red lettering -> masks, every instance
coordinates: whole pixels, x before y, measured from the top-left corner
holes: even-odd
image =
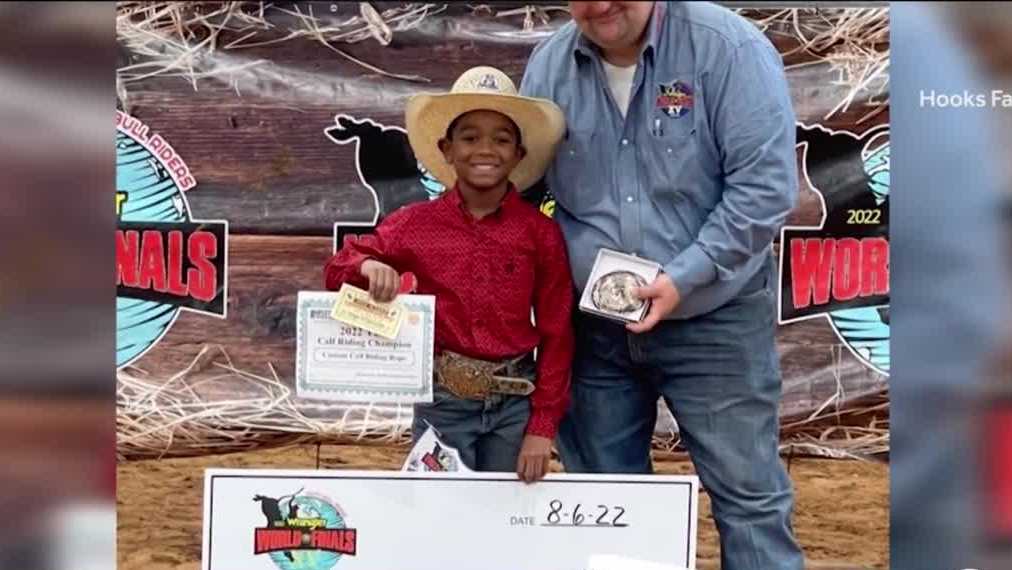
[[[435,471],[443,471],[442,467],[436,458],[432,453],[426,453],[422,458],[422,463],[427,466],[430,470]]]
[[[357,531],[353,529],[350,529],[343,531],[344,543],[344,548],[343,553],[351,555],[355,555],[357,551]]]
[[[122,123],[122,128],[133,136],[137,140],[147,140],[148,127],[136,118],[128,117]]]
[[[324,550],[339,551],[343,545],[341,538],[337,532],[316,530],[312,534],[312,544],[314,548]]]
[[[187,173],[186,176],[182,177],[179,181],[179,183],[181,190],[187,190],[195,186],[196,184],[195,180],[192,176]]]
[[[843,238],[838,241],[835,250],[833,264],[833,296],[835,300],[846,301],[856,298],[861,291],[861,244],[856,238]]]
[[[153,289],[160,292],[166,292],[166,276],[163,243],[161,233],[155,230],[148,230],[143,233],[141,240],[140,273],[138,287],[145,289]]]
[[[150,140],[148,146],[150,147],[149,150],[153,153],[157,153],[162,147],[165,143],[164,139],[161,138],[161,136],[156,134]]]
[[[159,142],[158,146],[151,145],[153,153],[162,160],[163,164],[169,162],[172,158],[176,156],[176,153],[169,143],[163,139],[159,135],[155,135]]]
[[[889,291],[889,242],[884,238],[853,238],[825,238],[792,239],[790,244],[793,305],[796,310],[811,306],[829,303],[831,299],[835,301],[844,302],[860,297],[887,295]]]
[[[188,176],[188,169],[179,156],[175,154],[168,160],[167,166],[181,181]],[[180,182],[181,186],[182,182]]]
[[[259,528],[255,530],[254,550],[254,554],[261,554],[274,551],[296,549],[301,546],[302,531],[296,530]]]
[[[188,270],[187,279],[190,295],[198,300],[209,302],[213,300],[217,291],[217,276],[215,266],[210,260],[217,256],[218,252],[216,236],[212,233],[204,231],[197,231],[190,236],[188,247],[188,256],[194,267]]]
[[[353,529],[343,529],[339,530],[331,529],[319,529],[313,531],[311,541],[313,548],[346,554],[355,554],[356,546],[356,531]]]
[[[187,285],[183,281],[183,232],[176,230],[168,232],[168,290],[171,294],[179,296],[186,296],[188,291]]]
[[[256,529],[255,533],[254,548],[255,554],[260,554],[269,550],[271,546],[271,536],[274,531],[262,529]]]
[[[861,244],[862,268],[862,281],[861,296],[865,297],[877,295],[884,295],[889,293],[889,242],[884,238],[865,238]]]
[[[835,239],[829,239],[811,238],[806,240],[798,238],[790,240],[793,304],[795,309],[805,308],[812,304],[824,304],[828,302],[830,297],[830,281],[832,265],[835,248]]]
[[[137,231],[127,231],[117,230],[116,235],[116,256],[117,278],[117,286],[124,285],[130,287],[136,287],[139,279],[137,261],[138,263],[139,235]]]

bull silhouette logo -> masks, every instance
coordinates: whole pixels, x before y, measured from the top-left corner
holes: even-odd
[[[863,363],[882,374],[889,374],[889,252],[888,229],[889,205],[889,126],[879,125],[860,134],[831,130],[819,125],[810,126],[798,123],[797,144],[802,150],[801,172],[805,180],[823,203],[823,218],[818,227],[786,227],[782,230],[780,264],[780,323],[785,323],[825,316],[848,349]]]
[[[402,127],[385,125],[369,118],[360,119],[344,114],[335,116],[335,124],[324,129],[324,134],[333,142],[340,145],[356,144],[355,160],[360,181],[373,198],[375,207],[373,220],[366,222],[336,222],[334,232],[334,251],[338,249],[346,236],[371,232],[387,215],[408,204],[438,198],[447,189],[427,171],[415,157],[409,143],[406,131]],[[542,183],[524,193],[523,198],[536,206],[549,217],[554,210],[554,200]],[[496,78],[489,76],[494,83]]]

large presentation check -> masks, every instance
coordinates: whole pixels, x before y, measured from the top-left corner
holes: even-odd
[[[695,566],[698,478],[691,476],[630,476],[553,474],[537,484],[524,485],[511,474],[470,473],[452,474],[361,471],[208,470],[205,475],[203,570],[331,570],[585,570],[592,556],[620,556],[692,570]]]

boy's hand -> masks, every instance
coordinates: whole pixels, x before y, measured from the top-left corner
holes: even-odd
[[[369,292],[372,298],[379,302],[390,302],[396,297],[400,283],[398,272],[388,265],[372,259],[368,259],[362,263],[360,270],[361,275],[369,280]]]
[[[521,480],[527,483],[532,483],[542,478],[548,472],[552,445],[552,439],[530,434],[524,437],[518,459],[517,473]]]

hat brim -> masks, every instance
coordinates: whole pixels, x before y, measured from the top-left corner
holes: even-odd
[[[447,93],[443,94],[416,94],[408,100],[405,112],[407,134],[415,156],[432,175],[449,189],[456,183],[456,172],[438,148],[438,141],[445,137],[446,131],[451,122],[462,114],[477,110],[489,110],[499,112],[513,120],[520,129],[523,144],[527,153],[510,175],[510,181],[522,192],[537,182],[544,174],[565,131],[565,120],[561,109],[549,100],[519,96],[487,93]]]

